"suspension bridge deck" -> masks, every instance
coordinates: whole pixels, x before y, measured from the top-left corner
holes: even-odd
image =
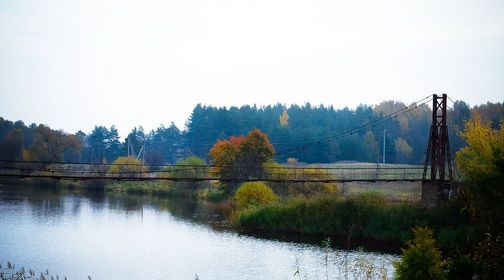
[[[285,166],[265,167],[243,166],[229,166],[221,167],[201,165],[131,165],[76,163],[60,163],[17,161],[0,161],[0,178],[46,178],[76,180],[90,180],[94,179],[126,181],[146,181],[157,180],[180,181],[211,181],[240,182],[255,181],[278,182],[380,182],[394,182],[407,181],[411,182],[422,181],[423,167],[411,166],[392,166],[372,165],[347,167],[343,166],[334,167],[328,166]],[[227,168],[226,175],[219,176],[215,171],[219,168]]]

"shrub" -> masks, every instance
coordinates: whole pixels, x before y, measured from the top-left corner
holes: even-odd
[[[199,178],[207,177],[209,169],[207,171],[206,162],[202,159],[195,156],[190,156],[190,157],[180,160],[176,164],[176,166],[171,169],[173,177]]]
[[[224,190],[223,190],[221,186],[217,185],[213,184],[215,185],[210,185],[206,188],[197,191],[197,198],[200,200],[205,200],[213,202],[220,202],[224,200],[228,197]]]
[[[119,157],[115,160],[110,168],[109,167],[108,173],[111,175],[117,175],[123,173],[123,175],[138,176],[140,175],[135,173],[140,173],[145,172],[147,171],[147,167],[142,164],[142,162],[134,158],[134,157],[129,156],[127,157]]]
[[[504,278],[504,265],[503,267],[504,259],[504,234],[501,230],[500,232],[493,234],[487,233],[486,236],[475,249],[475,253],[474,260],[479,267],[479,279],[500,279]]]
[[[413,240],[407,242],[407,249],[403,250],[403,254],[401,260],[394,264],[396,271],[396,279],[444,279],[446,275],[443,269],[443,264],[440,251],[436,245],[433,236],[432,230],[425,227],[416,227],[414,230],[414,236]]]
[[[195,156],[190,156],[190,157],[180,160],[173,166],[165,167],[157,176],[161,178],[171,178],[175,180],[172,184],[174,188],[177,188],[183,191],[191,191],[200,190],[205,187],[209,186],[209,182],[204,180],[196,181],[191,181],[191,179],[201,179],[209,177],[209,169],[206,165],[206,162],[202,159]]]
[[[265,183],[261,182],[248,182],[241,185],[236,192],[234,198],[236,204],[239,209],[244,209],[253,206],[259,206],[271,203],[278,200],[278,198],[271,189]]]
[[[226,198],[226,194],[225,194],[224,190],[218,189],[211,189],[208,193],[208,200],[214,202],[219,202],[225,199]]]

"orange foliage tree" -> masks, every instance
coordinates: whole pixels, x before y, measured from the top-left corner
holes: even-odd
[[[258,129],[253,129],[246,137],[240,136],[233,136],[226,140],[218,140],[211,149],[209,154],[212,158],[213,172],[219,176],[223,180],[237,178],[257,178],[262,174],[263,170],[262,164],[272,159],[274,154],[274,148],[270,143],[267,135]]]
[[[233,136],[228,140],[218,140],[210,150],[209,154],[213,159],[211,163],[213,167],[212,172],[218,175],[222,179],[230,178],[234,177],[239,176],[238,172],[239,170],[235,167],[238,163],[239,154],[241,149],[242,144],[246,138],[242,136],[237,137]]]
[[[246,168],[248,174],[246,175],[253,177],[258,177],[262,174],[263,170],[263,163],[270,161],[274,155],[274,148],[270,143],[267,135],[263,133],[258,129],[252,129],[246,137],[242,143],[240,151],[238,155],[239,163],[250,168]]]

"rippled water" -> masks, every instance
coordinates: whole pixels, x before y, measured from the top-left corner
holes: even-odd
[[[27,187],[0,186],[0,262],[4,264],[7,260],[40,271],[48,269],[51,273],[67,276],[71,279],[86,279],[89,274],[94,279],[195,279],[196,275],[201,279],[293,279],[326,279],[326,272],[330,279],[353,278],[368,273],[376,278],[385,273],[390,277],[393,272],[391,261],[397,259],[393,255],[329,249],[307,244],[262,239],[243,235],[219,227],[195,221],[205,218],[201,213],[201,206],[194,203],[184,203],[180,200],[148,198],[139,196],[108,194],[64,194],[51,190],[35,191]],[[299,269],[300,275],[295,274]]]

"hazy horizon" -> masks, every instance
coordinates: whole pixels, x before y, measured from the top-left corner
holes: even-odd
[[[197,103],[221,107],[248,105],[305,104],[355,108],[358,104],[375,105],[384,100],[395,100],[408,104],[434,93],[446,93],[454,100],[463,100],[472,106],[486,103],[504,101],[504,1],[383,1],[275,0],[269,1],[237,0],[141,1],[46,1],[0,1],[0,115],[6,119],[46,124],[73,134],[78,130],[89,132],[95,125],[116,126],[123,138],[134,126],[143,126],[146,131],[174,122],[181,130]]]

